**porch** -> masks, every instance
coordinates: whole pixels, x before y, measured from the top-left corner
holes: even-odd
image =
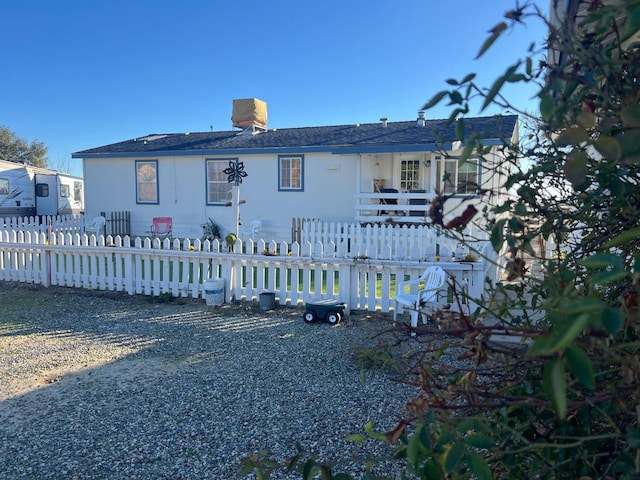
[[[458,184],[463,178],[458,178],[458,161],[451,150],[445,157],[444,152],[424,151],[411,152],[366,154],[360,155],[359,159],[356,186],[354,220],[361,224],[375,224],[380,223],[418,225],[431,223],[429,217],[429,211],[432,200],[436,197],[436,192],[452,193],[457,190]],[[464,181],[478,182],[477,165],[472,168],[474,174],[464,178]],[[465,194],[471,193],[464,189],[459,192]]]
[[[362,224],[377,223],[411,224],[420,225],[430,223],[429,210],[432,200],[436,197],[435,193],[420,190],[403,192],[389,190],[396,190],[383,188],[378,192],[360,192],[356,194],[355,221]]]

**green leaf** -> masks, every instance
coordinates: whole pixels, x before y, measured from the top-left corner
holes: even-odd
[[[592,285],[602,285],[614,282],[624,278],[629,274],[625,269],[621,268],[617,268],[609,271],[602,271],[595,274],[589,278],[589,283]]]
[[[591,317],[588,313],[584,313],[577,316],[577,318],[571,317],[565,321],[556,325],[550,334],[537,338],[528,350],[528,354],[533,355],[552,355],[569,346],[582,332],[589,324]]]
[[[576,315],[584,313],[592,313],[595,311],[600,311],[602,308],[602,304],[598,300],[591,298],[580,298],[569,301],[558,310],[562,315],[569,316]]]
[[[564,363],[561,359],[555,359],[547,364],[545,367],[543,379],[544,389],[547,396],[550,400],[556,412],[561,419],[565,418],[567,410],[566,383]]]
[[[626,164],[631,164],[640,163],[640,145],[640,129],[629,129],[623,133],[615,137],[622,149],[622,157]]]
[[[576,190],[582,190],[588,186],[589,182],[586,176],[588,172],[588,156],[582,151],[576,151],[568,154],[564,167],[564,172],[567,179]]]
[[[471,73],[467,75],[466,75],[462,81],[459,83],[463,84],[467,83],[473,80],[476,76],[476,74],[475,73]]]
[[[614,335],[623,327],[624,320],[622,312],[616,309],[612,308],[604,308],[601,317],[601,321],[603,325],[607,331],[610,335]]]
[[[606,253],[598,253],[585,258],[578,261],[578,264],[588,268],[594,268],[601,269],[613,266],[622,266],[623,262],[619,255],[612,254]]]
[[[468,143],[464,146],[463,150],[460,155],[459,160],[460,163],[462,163],[469,159],[473,153],[473,152],[477,145],[474,139],[470,139]]]
[[[506,224],[506,219],[501,219],[494,225],[491,231],[490,238],[492,246],[496,252],[500,251],[504,242],[504,231],[503,233],[505,222]]]
[[[453,86],[458,86],[459,84],[457,80],[453,79],[448,79],[447,78],[446,83]]]
[[[613,160],[619,160],[622,156],[622,149],[620,143],[614,138],[610,136],[602,135],[594,142],[594,146],[606,159]]]
[[[549,121],[552,116],[555,104],[554,100],[553,100],[552,96],[546,93],[541,95],[540,104],[540,111],[541,115],[545,121]]]
[[[486,95],[485,99],[481,108],[481,112],[488,107],[493,101],[502,88],[506,80],[513,75],[519,66],[520,62],[519,62],[509,68],[504,75],[498,78],[494,83],[489,91]]]
[[[632,229],[628,230],[608,241],[603,245],[603,249],[608,249],[613,247],[617,247],[625,244],[633,240],[636,240],[640,235],[640,226]]]
[[[456,439],[456,435],[453,432],[449,431],[444,431],[446,432],[442,432],[436,443],[434,447],[434,449],[443,447],[443,446],[452,442]]]
[[[458,441],[453,444],[450,449],[446,452],[444,461],[444,465],[445,471],[449,473],[454,471],[456,467],[462,458],[466,450],[466,445],[462,442]]]
[[[466,456],[466,459],[470,469],[477,478],[477,480],[493,480],[493,476],[489,467],[486,461],[482,456],[475,452],[469,451]]]
[[[629,446],[635,449],[640,449],[640,431],[638,428],[631,425],[626,426],[626,433],[628,437]]]
[[[527,78],[524,74],[520,73],[514,73],[508,77],[506,81],[509,83],[515,83],[525,81],[527,80]]]
[[[449,95],[450,101],[447,105],[461,105],[463,102],[463,98],[459,91],[451,91]]]
[[[461,118],[457,120],[456,125],[456,136],[459,141],[464,141],[464,130],[465,132],[464,125],[464,120],[465,119]]]
[[[435,480],[444,478],[444,473],[439,463],[433,458],[429,458],[425,465],[423,470],[425,475],[422,477],[426,479],[431,479]]]
[[[577,380],[588,390],[594,390],[595,386],[595,376],[592,362],[584,351],[580,347],[573,345],[568,348],[565,352],[565,356],[570,371]]]
[[[640,105],[635,104],[625,107],[620,113],[622,121],[624,122],[625,126],[636,127],[640,127]]]
[[[373,427],[374,423],[372,419],[370,419],[364,427],[364,431],[369,434],[370,433],[373,431]]]
[[[577,117],[577,121],[578,125],[586,129],[594,127],[596,123],[597,118],[592,112],[586,111],[581,111]]]
[[[407,447],[407,457],[416,467],[419,463],[420,459],[419,455],[421,451],[421,436],[420,434],[423,428],[423,425],[418,425],[415,432],[409,439]]]
[[[470,445],[476,448],[484,449],[488,449],[494,446],[494,442],[492,438],[487,435],[480,433],[476,433],[470,435],[465,438],[465,442]]]
[[[589,136],[587,131],[583,128],[579,127],[572,127],[566,129],[556,138],[554,142],[557,147],[562,147],[572,145],[578,145],[589,140]]]
[[[480,420],[477,418],[471,417],[465,419],[460,422],[456,428],[456,431],[461,434],[465,434],[469,432],[487,432],[487,426]]]
[[[441,91],[432,97],[430,101],[425,104],[422,108],[423,110],[427,110],[432,108],[440,102],[443,98],[449,94],[449,92],[445,91]]]
[[[491,46],[507,28],[507,24],[504,22],[500,22],[494,27],[490,31],[491,35],[487,38],[481,47],[476,57],[476,59],[481,57]]]

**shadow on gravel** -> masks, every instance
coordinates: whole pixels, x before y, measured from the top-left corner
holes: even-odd
[[[0,323],[0,470],[6,479],[108,478],[235,479],[240,461],[248,454],[268,447],[283,458],[294,453],[296,443],[329,459],[348,459],[360,451],[344,437],[361,429],[372,418],[381,430],[392,427],[400,417],[411,390],[378,374],[363,384],[355,358],[358,349],[385,341],[376,336],[390,327],[384,316],[352,315],[343,325],[307,324],[302,320],[302,308],[280,307],[266,313],[250,302],[208,308],[202,299],[176,299],[162,303],[157,297],[131,296],[118,292],[107,292],[0,282],[0,301],[4,308]]]

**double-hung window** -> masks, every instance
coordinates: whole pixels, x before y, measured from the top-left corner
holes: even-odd
[[[400,166],[401,170],[400,175],[400,189],[404,191],[415,190],[420,188],[420,180],[419,176],[420,168],[420,164],[419,160],[402,160]]]
[[[207,180],[206,191],[207,196],[206,199],[207,205],[223,205],[232,199],[232,185],[228,180],[228,176],[223,171],[228,167],[230,162],[234,162],[238,159],[230,159],[206,159],[206,176]]]
[[[304,191],[304,158],[303,154],[298,156],[278,156],[278,174],[279,182],[278,187],[279,191]]]
[[[136,172],[136,203],[141,204],[159,204],[158,179],[158,160],[136,160],[135,164]]]
[[[456,159],[445,159],[444,164],[444,171],[441,177],[442,186],[441,191],[446,194],[471,195],[477,195],[479,186],[479,167],[477,159],[471,158],[464,161]]]

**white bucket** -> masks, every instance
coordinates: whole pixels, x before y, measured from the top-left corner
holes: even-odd
[[[216,306],[224,304],[224,298],[225,284],[224,279],[207,279],[203,284],[204,293],[204,297],[208,306]]]

